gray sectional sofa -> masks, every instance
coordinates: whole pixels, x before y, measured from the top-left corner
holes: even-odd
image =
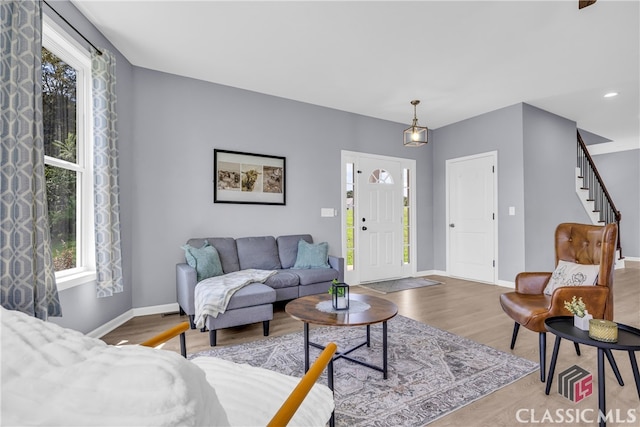
[[[328,268],[294,268],[298,255],[298,246],[301,239],[308,243],[313,243],[312,235],[306,234],[280,236],[276,238],[269,236],[235,238],[192,238],[186,244],[199,249],[207,242],[217,250],[222,268],[224,274],[247,269],[277,270],[276,274],[268,278],[264,284],[253,283],[244,287],[236,292],[231,299],[226,311],[215,318],[207,316],[206,327],[210,333],[210,344],[216,346],[216,330],[236,326],[259,322],[263,322],[264,336],[268,335],[269,322],[273,317],[273,303],[277,301],[290,300],[303,296],[327,292],[332,280],[336,279],[341,282],[344,280],[344,258],[328,255]],[[195,268],[186,263],[178,263],[176,267],[176,276],[177,298],[181,310],[189,316],[192,328],[195,328],[194,319],[195,314],[194,293],[198,281]]]

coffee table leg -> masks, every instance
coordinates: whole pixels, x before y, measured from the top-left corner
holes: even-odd
[[[366,341],[367,347],[370,347],[370,325],[367,325],[366,328]]]
[[[547,378],[547,381],[545,390],[545,394],[549,396],[551,386],[553,379],[557,358],[558,353],[561,340],[561,336],[556,336],[555,340],[554,347],[552,354],[552,357]]]
[[[628,351],[629,355],[632,369],[633,373],[639,398],[640,400],[640,375],[637,362],[634,351]]]
[[[606,421],[605,417],[606,412],[605,389],[604,362],[604,351],[602,348],[598,348],[597,352],[598,370],[598,391],[599,421],[599,427],[606,427]]]
[[[309,369],[309,324],[308,322],[304,322],[304,353],[305,361],[304,359],[305,367],[305,374]]]
[[[610,349],[604,349],[605,354],[610,364],[618,382],[620,386],[624,386],[624,383],[616,363]]]
[[[383,379],[387,379],[388,362],[387,359],[388,355],[387,354],[387,321],[384,321],[383,324]]]

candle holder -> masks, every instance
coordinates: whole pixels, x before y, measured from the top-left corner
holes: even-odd
[[[335,310],[348,310],[349,306],[349,285],[341,282],[333,281],[330,288],[329,287],[329,292],[332,296],[332,305]]]

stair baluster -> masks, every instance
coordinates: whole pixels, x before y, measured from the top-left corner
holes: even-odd
[[[606,223],[616,222],[618,227],[618,240],[617,245],[618,255],[620,259],[624,258],[622,255],[622,250],[620,240],[620,227],[621,213],[616,208],[593,161],[581,136],[579,131],[577,131],[577,166],[579,169],[579,176],[582,180],[582,188],[588,191],[588,201],[594,201],[594,212],[598,212],[599,222]]]

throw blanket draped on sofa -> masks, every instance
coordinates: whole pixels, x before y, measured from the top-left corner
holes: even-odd
[[[197,328],[204,328],[207,315],[216,317],[220,314],[225,312],[230,299],[235,292],[245,286],[251,283],[264,283],[268,278],[277,273],[276,271],[253,269],[247,269],[209,278],[201,281],[196,285],[194,298],[195,306],[195,323]]]

